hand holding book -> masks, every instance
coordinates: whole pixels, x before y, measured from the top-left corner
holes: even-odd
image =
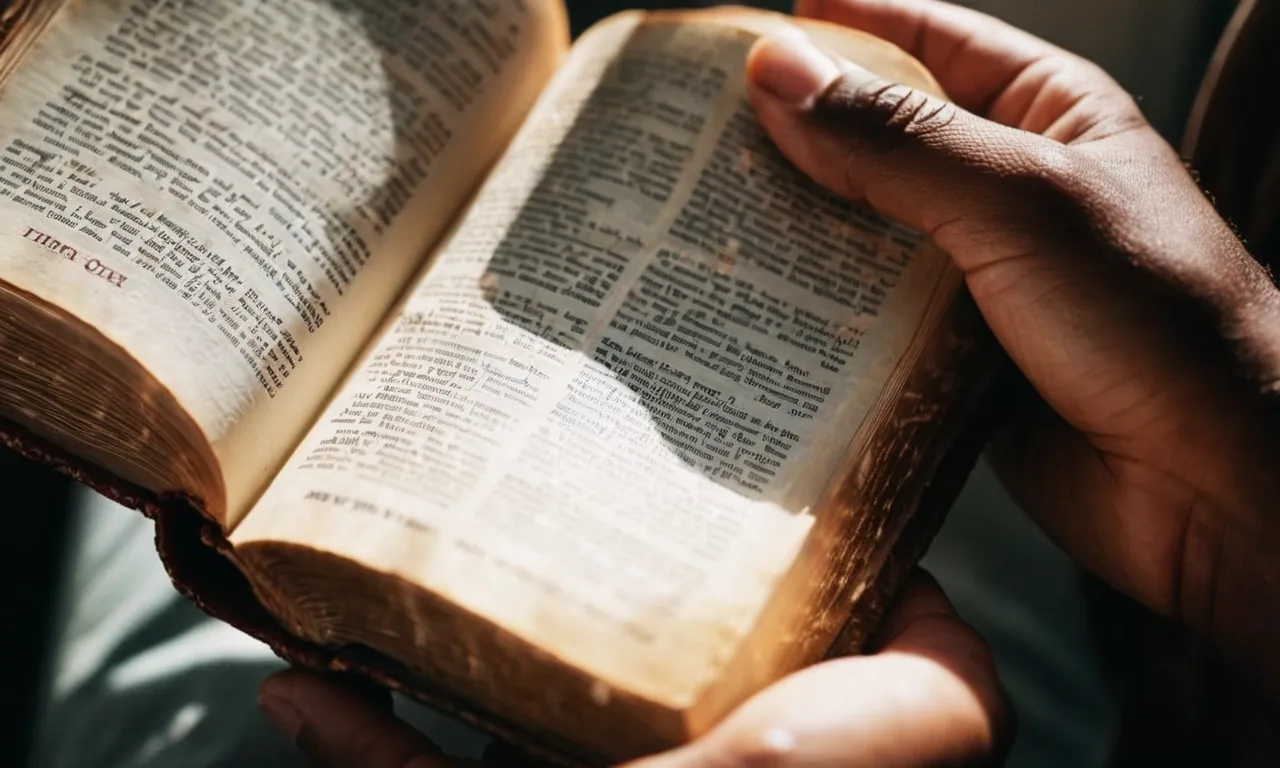
[[[1096,66],[1001,22],[945,3],[846,0],[799,5],[905,44],[920,29],[919,51],[961,110],[859,71],[849,72],[808,110],[762,109],[760,117],[785,153],[816,180],[840,194],[870,200],[880,211],[926,232],[953,257],[991,330],[1039,397],[994,444],[995,465],[1019,502],[1083,566],[1158,613],[1186,624],[1275,709],[1280,702],[1280,670],[1273,653],[1280,636],[1280,590],[1274,586],[1280,446],[1280,290],[1204,195],[1176,152],[1150,126],[1129,94]]]
[[[1158,609],[1187,621],[1274,694],[1272,560],[1275,451],[1276,291],[1120,89],[1093,66],[983,17],[939,3],[828,2],[825,23],[741,10],[618,15],[569,46],[560,0],[455,3],[442,0],[102,1],[14,0],[2,20],[0,109],[0,441],[156,518],[158,550],[183,593],[305,668],[360,673],[563,760],[618,760],[720,738],[779,681],[828,657],[862,649],[934,532],[984,438],[975,413],[999,355],[971,299],[1049,407],[1014,453],[1013,486],[1087,565]],[[820,50],[791,35],[748,54],[756,40],[796,24]],[[918,47],[927,68],[891,43]],[[993,742],[988,709],[975,719]]]
[[[442,0],[282,0],[276,3],[25,0],[11,7],[12,31],[0,47],[3,259],[0,268],[0,410],[0,441],[154,517],[161,556],[184,594],[306,668],[358,672],[563,759],[621,759],[673,747],[706,730],[758,689],[837,650],[860,648],[928,541],[975,455],[976,439],[957,440],[987,381],[992,350],[948,258],[918,233],[823,191],[780,157],[747,104],[743,63],[754,40],[788,20],[747,9],[620,15],[592,29],[566,53],[564,10],[559,0],[459,4]],[[832,25],[804,22],[829,50],[926,91],[937,87],[926,70],[892,44]]]
[[[1043,414],[1023,422],[1000,443],[1004,476],[1051,533],[1086,565],[1151,606],[1205,633],[1237,668],[1253,670],[1264,695],[1275,697],[1278,669],[1265,650],[1276,638],[1277,596],[1265,577],[1279,532],[1267,513],[1280,493],[1273,470],[1278,448],[1273,385],[1280,373],[1280,298],[1122,89],[1093,66],[981,15],[933,2],[889,3],[851,0],[807,5],[903,45],[914,41],[960,109],[843,63],[839,65],[790,36],[758,44],[750,64],[757,112],[782,150],[810,175],[839,194],[862,200],[934,236],[965,270],[973,296],[1011,357],[1043,397]],[[754,764],[927,765],[976,759],[998,751],[1003,720],[998,684],[979,640],[952,616],[941,595],[918,583],[904,593],[883,626],[878,655],[836,660],[800,672],[751,699],[693,745],[641,763],[647,767]],[[292,673],[267,682],[263,695],[307,705],[304,724],[331,756],[350,748],[329,726],[351,714],[330,687]],[[394,741],[408,736],[386,715],[369,721]],[[893,702],[918,702],[900,718]],[[1205,580],[1210,573],[1231,576],[1225,585]],[[1223,533],[1206,540],[1203,525]]]

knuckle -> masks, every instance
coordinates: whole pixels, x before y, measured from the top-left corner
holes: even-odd
[[[819,101],[814,110],[816,118],[847,138],[858,150],[888,152],[907,142],[926,138],[943,130],[955,120],[958,110],[955,106],[910,87],[882,79],[855,80],[845,77],[837,81]]]
[[[1075,64],[1091,89],[1110,96],[1122,96],[1130,101],[1128,92],[1112,75],[1106,68],[1089,59],[1076,55],[1074,59]]]
[[[1078,99],[1073,109],[1068,111],[1060,122],[1060,131],[1070,137],[1070,142],[1076,144],[1096,141],[1149,128],[1149,124],[1134,99],[1125,92],[1091,92]]]
[[[1020,184],[1035,194],[1035,199],[1050,203],[1065,199],[1076,199],[1085,189],[1084,180],[1090,175],[1080,155],[1069,147],[1052,141],[1038,141],[1019,148],[1019,152],[1014,158],[1013,175]]]
[[[1142,251],[1149,234],[1145,215],[1141,215],[1142,204],[1138,202],[1150,197],[1150,191],[1141,180],[1135,179],[1123,169],[1086,154],[1076,152],[1071,154],[1071,162],[1052,176],[1052,185],[1058,198],[1063,202],[1059,209],[1071,214],[1064,221],[1075,225],[1088,246],[1107,254],[1128,254],[1132,257]]]
[[[1011,160],[1009,173],[1012,191],[1018,202],[1018,209],[1033,214],[1038,223],[1052,231],[1093,239],[1105,236],[1111,228],[1112,172],[1089,157],[1067,146],[1049,140],[1022,147]]]

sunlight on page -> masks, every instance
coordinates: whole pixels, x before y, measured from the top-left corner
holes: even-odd
[[[290,541],[330,552],[416,583],[622,687],[665,701],[688,704],[727,665],[795,559],[833,476],[849,456],[851,439],[894,374],[945,271],[946,259],[923,247],[920,236],[849,206],[801,179],[769,144],[742,97],[742,61],[754,36],[694,25],[634,26],[635,17],[597,31],[578,45],[568,73],[559,77],[439,257],[273,488],[232,539],[238,548],[258,540]]]
[[[7,247],[0,278],[67,310],[115,341],[171,391],[203,431],[223,466],[232,518],[243,511],[285,456],[516,125],[556,59],[543,18],[505,3],[502,20],[471,4],[292,0],[262,4],[236,0],[162,4],[125,0],[67,4],[5,87],[0,237]],[[448,31],[493,23],[492,51],[448,39]]]

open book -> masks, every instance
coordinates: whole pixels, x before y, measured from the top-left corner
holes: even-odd
[[[560,0],[15,1],[5,11],[0,67],[0,430],[6,444],[156,518],[159,547],[178,587],[212,613],[260,637],[299,665],[361,673],[561,760],[616,760],[673,746],[703,732],[747,696],[792,670],[862,643],[895,585],[921,553],[975,451],[950,451],[995,359],[949,259],[917,234],[825,193],[787,164],[761,131],[744,96],[744,59],[754,39],[786,18],[747,10],[617,15],[570,46]],[[802,22],[820,45],[902,82],[934,89],[930,75],[897,48],[847,29]]]

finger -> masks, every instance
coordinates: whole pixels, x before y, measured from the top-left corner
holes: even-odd
[[[1118,84],[1101,69],[1081,58],[998,19],[970,9],[934,0],[799,0],[795,13],[860,29],[897,45],[918,59],[936,76],[946,93],[962,107],[1006,125],[1043,133],[1048,126],[1042,117],[1033,113],[1036,94],[1045,92],[1043,85],[1052,79],[1063,89],[1078,94],[1109,94],[1118,100],[1129,100]]]
[[[305,672],[292,670],[271,675],[259,689],[259,704],[273,722],[316,765],[346,768],[451,768],[462,764],[442,756],[438,747],[406,723],[396,718],[389,708],[372,702],[363,692]]]
[[[1065,59],[1070,55],[1055,46],[985,14],[944,3],[865,0],[802,0],[795,5],[797,14],[857,28],[893,43],[917,58],[938,78],[945,91],[961,105],[980,114],[987,114],[1017,77],[1035,62],[1051,59]]]
[[[914,580],[886,620],[885,644],[878,655],[836,659],[797,673],[748,701],[705,737],[687,747],[637,763],[630,768],[711,768],[747,765],[794,766],[911,766],[969,764],[998,756],[1008,739],[1007,709],[990,654],[981,638],[958,618],[936,584],[923,575]]]
[[[933,237],[938,245],[958,256],[977,253],[989,258],[1028,250],[1027,243],[1016,236],[1024,232],[1051,233],[1064,225],[1063,217],[1045,213],[1035,223],[1024,220],[1038,209],[1036,203],[1073,179],[1069,166],[1074,159],[1065,147],[1036,135],[999,125],[906,86],[896,85],[845,61],[837,64],[802,37],[768,38],[755,44],[747,63],[750,95],[761,122],[782,152],[799,168],[832,192],[850,199],[868,201],[881,212]],[[984,238],[1001,235],[1002,242],[983,241],[982,248],[963,248],[956,236],[971,236],[976,226]],[[983,263],[960,263],[965,271],[982,267]]]
[[[911,635],[923,633],[923,625],[933,621],[943,622],[948,625],[943,627],[943,633],[966,637],[973,632],[959,617],[950,601],[932,575],[921,568],[916,568],[891,609],[882,619],[875,637],[870,644],[868,652],[873,653],[902,650],[902,643],[910,640]]]
[[[1158,422],[1178,426],[1166,416],[1210,395],[1216,383],[1200,363],[1167,300],[1167,289],[1152,276],[1171,255],[1180,281],[1214,286],[1228,273],[1216,259],[1204,259],[1195,229],[1181,223],[1205,215],[1175,202],[1169,209],[1184,214],[1164,225],[1162,247],[1144,254],[1129,244],[1145,240],[1144,222],[1171,218],[1166,211],[1136,218],[1132,210],[1169,198],[1149,194],[1090,152],[989,121],[930,96],[829,58],[802,37],[788,37],[758,41],[747,62],[751,97],[760,120],[781,151],[804,172],[835,193],[854,200],[866,200],[880,212],[928,235],[965,273],[967,285],[989,326],[1024,375],[1070,424],[1093,438],[1125,439]],[[1186,425],[1185,434],[1220,442],[1217,418]],[[1125,136],[1133,157],[1154,158],[1144,133]],[[1189,184],[1181,168],[1165,177],[1144,161],[1153,183]],[[1106,396],[1115,407],[1103,413],[1094,396]],[[1181,198],[1202,199],[1193,190]]]

